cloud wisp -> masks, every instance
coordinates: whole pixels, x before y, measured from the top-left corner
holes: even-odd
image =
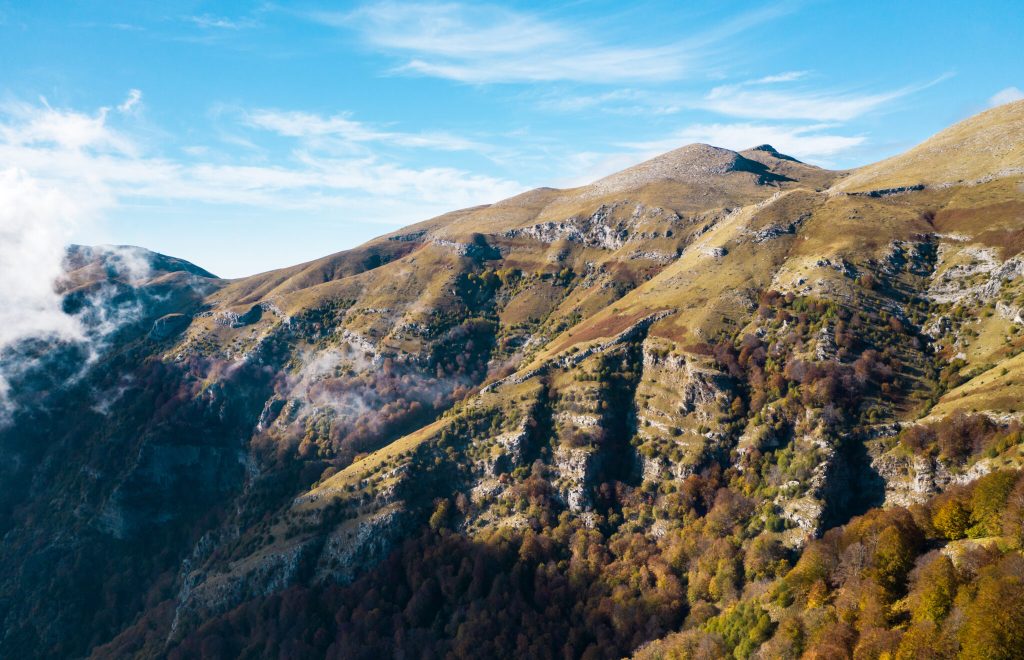
[[[697,74],[706,53],[736,34],[774,18],[789,10],[784,5],[745,14],[707,30],[682,39],[665,40],[659,44],[642,43],[626,44],[594,38],[606,30],[585,30],[525,12],[495,6],[452,3],[420,4],[382,2],[365,5],[350,13],[315,12],[311,19],[330,26],[356,30],[372,47],[402,56],[405,62],[396,70],[472,84],[564,81],[605,84],[673,81]]]
[[[718,86],[710,90],[695,107],[725,115],[744,118],[778,120],[850,121],[895,100],[923,90],[949,78],[952,74],[945,74],[931,81],[882,92],[865,94],[845,91],[822,91],[806,89],[778,89],[774,84],[791,82],[802,79],[803,75],[785,74],[742,83]]]
[[[285,137],[296,138],[309,142],[320,143],[331,139],[346,145],[376,143],[409,148],[422,148],[446,151],[485,151],[489,149],[488,145],[445,132],[415,133],[382,130],[352,119],[350,114],[337,114],[325,117],[317,114],[299,111],[285,111],[266,109],[260,109],[244,113],[244,122],[250,127],[271,131]]]
[[[836,123],[848,122],[877,111],[897,100],[921,91],[948,79],[953,74],[945,74],[927,82],[907,85],[899,88],[872,92],[851,89],[819,88],[812,85],[813,72],[800,70],[784,72],[728,84],[717,85],[705,92],[676,92],[640,87],[623,88],[589,94],[554,92],[544,92],[536,102],[539,107],[556,112],[573,113],[585,110],[598,110],[610,114],[637,116],[668,116],[696,112],[748,120]],[[1012,88],[1003,91],[1012,94]]]
[[[91,210],[54,187],[45,185],[18,168],[0,169],[0,429],[8,424],[15,410],[11,380],[33,366],[33,360],[11,355],[11,349],[20,342],[31,339],[47,341],[80,341],[85,339],[85,330],[78,318],[66,314],[62,306],[62,298],[56,291],[55,282],[62,273],[65,245],[74,229],[87,218]]]

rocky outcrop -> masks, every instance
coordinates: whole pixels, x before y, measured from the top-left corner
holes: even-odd
[[[618,205],[602,205],[592,215],[585,217],[575,217],[559,222],[549,221],[521,229],[515,229],[504,232],[504,236],[508,238],[528,237],[539,242],[548,244],[563,240],[582,244],[586,246],[614,250],[622,246],[630,236],[631,223],[613,218]]]
[[[296,582],[300,575],[312,573],[314,582],[349,583],[363,571],[379,563],[416,524],[414,517],[401,504],[393,503],[365,518],[343,523],[325,536],[307,535],[269,547],[259,554],[231,563],[226,572],[203,568],[190,569],[191,563],[185,563],[181,589],[178,595],[171,636],[187,631],[208,617],[225,611],[246,600],[274,593]]]
[[[154,322],[149,334],[150,339],[157,341],[164,341],[180,334],[191,324],[191,316],[179,313],[172,313],[159,318]]]
[[[302,563],[313,549],[314,544],[308,541],[291,545],[283,549],[269,551],[256,558],[247,558],[245,565],[234,565],[228,572],[212,574],[197,570],[185,575],[178,596],[171,636],[186,632],[206,618],[220,613],[248,599],[269,594],[284,588],[293,583],[299,572]]]
[[[340,527],[328,536],[316,560],[315,579],[321,582],[333,581],[343,584],[351,582],[363,571],[379,563],[414,526],[416,521],[401,505],[393,504],[354,524]]]
[[[885,481],[885,505],[890,506],[906,506],[922,502],[954,485],[970,483],[995,469],[989,460],[983,459],[978,461],[965,470],[958,471],[934,457],[912,455],[891,450],[878,456],[872,462],[872,466]]]
[[[501,255],[499,250],[489,245],[482,239],[476,242],[470,243],[463,243],[441,238],[435,238],[430,242],[434,245],[453,252],[458,255],[480,260],[495,259],[500,258]]]
[[[796,234],[800,226],[810,215],[805,215],[785,224],[773,224],[752,232],[752,242],[757,243],[761,243],[778,238],[785,235],[791,235]]]
[[[937,255],[939,268],[928,289],[928,295],[934,301],[940,303],[962,302],[966,300],[977,302],[985,302],[996,298],[1006,282],[1020,279],[1024,274],[1024,258],[1017,256],[1001,262],[995,250],[991,248],[952,246],[944,242],[939,246]],[[942,269],[943,263],[955,259],[960,262]]]
[[[592,505],[589,493],[592,486],[592,475],[596,468],[597,454],[591,448],[574,448],[559,446],[554,450],[553,464],[557,477],[555,484],[569,510],[577,513],[589,509]]]

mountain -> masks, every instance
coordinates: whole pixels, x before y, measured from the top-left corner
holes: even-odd
[[[0,354],[9,396],[0,465],[0,657],[624,657],[830,657],[1019,656],[1023,605],[1021,400],[1024,395],[1024,101],[967,119],[898,157],[843,173],[813,167],[763,145],[741,152],[689,145],[577,189],[537,189],[491,205],[448,213],[319,260],[236,280],[224,280],[183,261],[131,247],[71,248],[59,290],[85,337],[25,342]]]

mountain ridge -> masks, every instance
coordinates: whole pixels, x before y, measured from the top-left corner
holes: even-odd
[[[448,213],[304,264],[232,280],[217,280],[197,266],[151,253],[72,250],[77,312],[98,318],[95,345],[63,344],[0,356],[0,368],[23,354],[33,358],[12,380],[20,408],[0,436],[0,477],[11,486],[0,500],[3,573],[0,577],[0,654],[189,657],[217,647],[222,655],[408,654],[429,646],[443,656],[516,653],[621,658],[660,638],[649,650],[703,643],[711,656],[759,648],[787,657],[816,649],[842,638],[849,654],[878,631],[891,653],[911,638],[921,586],[911,568],[932,546],[951,553],[972,539],[997,537],[1009,548],[1016,537],[970,498],[998,481],[1004,506],[1024,457],[1019,428],[1024,392],[1024,216],[1020,101],[956,125],[903,155],[848,172],[822,171],[762,145],[740,152],[690,144],[576,189],[539,188],[496,203]],[[866,594],[889,613],[838,633],[821,620],[845,621],[846,600]],[[956,501],[976,527],[946,532],[943,506]],[[900,560],[883,568],[872,553],[886,533]],[[518,624],[499,625],[489,616],[500,603],[516,613]],[[968,605],[955,617],[937,616],[935,627],[973,619]],[[506,639],[512,626],[528,632],[540,647]],[[72,612],[55,604],[74,594],[89,601]],[[1012,553],[975,560],[992,569]],[[53,571],[25,558],[35,553],[50,559]],[[963,574],[965,603],[976,579]],[[95,575],[104,585],[82,591]]]

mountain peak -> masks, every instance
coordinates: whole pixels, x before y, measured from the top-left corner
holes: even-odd
[[[695,184],[706,184],[718,177],[739,171],[750,172],[764,167],[753,163],[734,151],[701,143],[694,143],[673,150],[601,179],[589,186],[592,191],[601,194],[610,194],[635,189],[660,181]],[[751,165],[759,166],[751,170]]]
[[[802,161],[789,155],[780,152],[771,145],[766,143],[751,148],[740,153],[744,156],[767,164],[762,158],[766,155],[773,159],[787,161],[803,165]]]
[[[89,246],[72,244],[67,247],[64,262],[65,272],[76,281],[80,281],[106,277],[111,277],[137,281],[169,273],[182,272],[204,278],[216,279],[215,275],[185,260],[155,252],[142,247],[126,245],[103,245]]]

